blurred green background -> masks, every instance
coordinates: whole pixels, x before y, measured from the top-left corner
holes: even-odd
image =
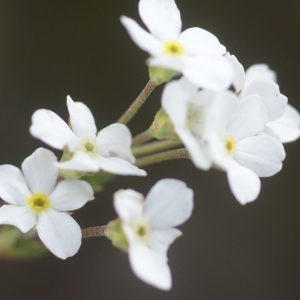
[[[170,177],[184,180],[195,192],[195,207],[193,217],[181,227],[184,235],[170,247],[169,260],[173,276],[173,289],[169,292],[162,292],[143,283],[134,276],[130,268],[127,256],[111,246],[110,241],[104,238],[85,240],[77,256],[63,261],[50,254],[38,261],[18,263],[0,262],[0,299],[74,299],[143,299],[259,300],[300,299],[300,167],[300,141],[285,146],[287,154],[283,170],[274,177],[262,179],[262,192],[256,201],[243,207],[233,197],[228,187],[225,174],[212,170],[206,173],[194,168],[190,160],[176,161],[148,167],[148,178],[122,177],[110,185],[91,203],[73,214],[82,227],[105,225],[116,216],[112,206],[112,194],[119,188],[132,188],[145,194],[154,183],[161,178]],[[30,136],[28,130],[32,113],[39,108],[51,109],[66,120],[68,116],[66,106],[66,98],[68,94],[76,101],[81,101],[87,104],[93,112],[99,129],[115,122],[149,80],[144,62],[147,55],[136,47],[120,24],[119,17],[124,14],[141,22],[138,15],[137,0],[41,1],[0,0],[0,164],[12,164],[17,166],[38,147],[46,145]],[[181,11],[184,29],[191,27],[201,27],[214,33],[232,54],[236,55],[245,68],[255,63],[267,63],[273,69],[277,71],[281,92],[286,95],[293,106],[300,110],[300,39],[300,2],[296,0],[277,1],[265,0],[176,0]],[[162,87],[158,87],[129,127],[134,135],[147,129],[160,105]]]

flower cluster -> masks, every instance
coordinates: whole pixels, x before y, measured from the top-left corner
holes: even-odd
[[[33,113],[30,134],[55,149],[64,151],[59,162],[52,152],[41,147],[23,161],[22,170],[10,165],[0,165],[0,197],[9,204],[0,207],[0,224],[16,225],[24,234],[33,228],[42,242],[57,257],[65,259],[76,254],[80,247],[82,238],[105,235],[112,241],[113,245],[128,253],[131,267],[136,276],[147,283],[160,289],[167,290],[171,288],[171,274],[167,261],[168,246],[182,233],[174,226],[179,226],[190,217],[193,209],[193,192],[183,181],[172,179],[162,179],[153,186],[146,198],[141,194],[130,189],[117,191],[112,198],[118,217],[105,226],[81,229],[71,214],[94,198],[94,193],[108,181],[108,174],[128,176],[147,176],[146,172],[138,167],[178,158],[190,158],[196,167],[205,171],[214,168],[226,172],[230,188],[235,198],[243,205],[254,200],[258,197],[261,188],[260,177],[270,177],[279,172],[286,154],[282,144],[294,141],[300,137],[300,117],[298,111],[289,104],[286,96],[282,95],[276,80],[276,73],[264,64],[253,65],[245,71],[242,65],[234,55],[230,55],[214,35],[200,28],[191,28],[181,32],[181,17],[174,0],[139,0],[139,13],[149,32],[143,29],[132,19],[122,16],[120,20],[135,43],[151,57],[145,62],[149,67],[150,80],[144,90],[117,122],[97,131],[94,116],[88,107],[80,102],[74,102],[68,95],[69,124],[49,109],[39,109]],[[155,87],[167,81],[162,94],[161,107],[150,128],[132,139],[131,133],[126,125],[139,109]],[[151,142],[155,138],[162,140]]]

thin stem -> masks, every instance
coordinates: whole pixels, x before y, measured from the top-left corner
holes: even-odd
[[[128,123],[141,107],[149,96],[156,86],[156,84],[150,80],[149,81],[146,86],[140,94],[127,110],[120,118],[117,122],[117,123],[126,124]]]
[[[168,140],[165,140],[161,141],[157,141],[145,144],[146,145],[143,145],[135,147],[132,148],[132,152],[135,157],[147,155],[152,154],[158,152],[164,151],[180,147],[183,144],[180,142],[175,142]]]
[[[82,239],[87,238],[93,237],[106,236],[106,234],[107,226],[97,226],[95,227],[91,227],[82,229]]]
[[[142,144],[153,138],[152,134],[150,129],[147,130],[138,135],[133,138],[132,143],[132,147],[135,146]]]
[[[141,167],[153,164],[158,163],[169,160],[184,158],[186,158],[186,159],[190,158],[189,154],[186,148],[180,148],[182,149],[173,150],[143,157],[139,159],[137,159],[135,165],[139,167]]]

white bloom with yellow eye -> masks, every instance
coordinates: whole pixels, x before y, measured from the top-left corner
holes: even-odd
[[[133,165],[135,159],[131,151],[132,136],[129,130],[124,124],[113,124],[102,129],[98,134],[94,118],[89,108],[84,104],[80,102],[74,102],[68,95],[67,102],[70,118],[70,127],[60,117],[50,110],[40,109],[35,112],[32,117],[32,124],[30,128],[30,133],[35,137],[41,140],[56,149],[62,150],[66,148],[73,154],[70,160],[58,164],[59,168],[64,169],[86,172],[97,172],[101,170],[111,173],[121,175],[128,175],[145,176],[146,172]]]
[[[141,18],[151,33],[149,33],[142,28],[133,20],[122,15],[121,21],[135,43],[143,50],[149,53],[152,57],[147,60],[147,64],[152,67],[160,67],[180,72],[193,83],[200,87],[215,90],[220,90],[228,88],[232,82],[234,73],[231,65],[223,56],[226,52],[226,48],[220,44],[216,36],[203,29],[194,27],[186,30],[181,33],[181,16],[174,0],[140,0],[139,5],[139,13]]]
[[[114,206],[121,220],[123,230],[128,242],[128,251],[130,264],[135,275],[145,282],[158,288],[164,290],[170,290],[172,283],[171,273],[167,261],[167,251],[170,245],[175,239],[181,235],[181,231],[173,227],[181,224],[189,218],[192,212],[193,206],[193,191],[187,187],[185,183],[181,181],[173,179],[164,179],[157,182],[152,188],[145,199],[143,195],[132,190],[120,190],[114,194]]]
[[[4,165],[0,166],[0,197],[11,205],[3,205],[0,209],[0,224],[9,224],[18,227],[24,234],[35,226],[39,237],[48,249],[55,255],[62,259],[65,259],[76,254],[81,244],[81,229],[77,223],[67,212],[79,209],[86,204],[87,201],[94,199],[94,194],[92,188],[87,182],[75,179],[60,181],[57,185],[57,181],[59,174],[59,168],[53,164],[58,160],[52,152],[43,148],[39,148],[22,163],[22,171],[16,167],[9,165]]]

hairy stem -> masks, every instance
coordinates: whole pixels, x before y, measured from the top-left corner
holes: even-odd
[[[184,158],[189,159],[190,157],[188,152],[186,148],[180,148],[182,149],[173,150],[156,154],[143,157],[139,159],[137,159],[135,164],[136,166],[141,167],[153,164],[158,163],[169,160]]]
[[[142,144],[153,138],[152,133],[150,129],[147,130],[138,135],[133,138],[132,143],[132,147]]]
[[[132,148],[132,152],[135,157],[137,157],[151,154],[176,148],[182,146],[182,143],[168,140],[164,140],[162,141],[157,141],[143,145],[135,147]]]
[[[150,80],[149,81],[146,86],[140,94],[127,110],[120,118],[117,122],[117,123],[126,124],[128,123],[141,107],[149,96],[156,86],[156,84]]]
[[[107,226],[98,226],[94,227],[91,227],[82,229],[82,239],[93,237],[106,236],[106,234]]]

